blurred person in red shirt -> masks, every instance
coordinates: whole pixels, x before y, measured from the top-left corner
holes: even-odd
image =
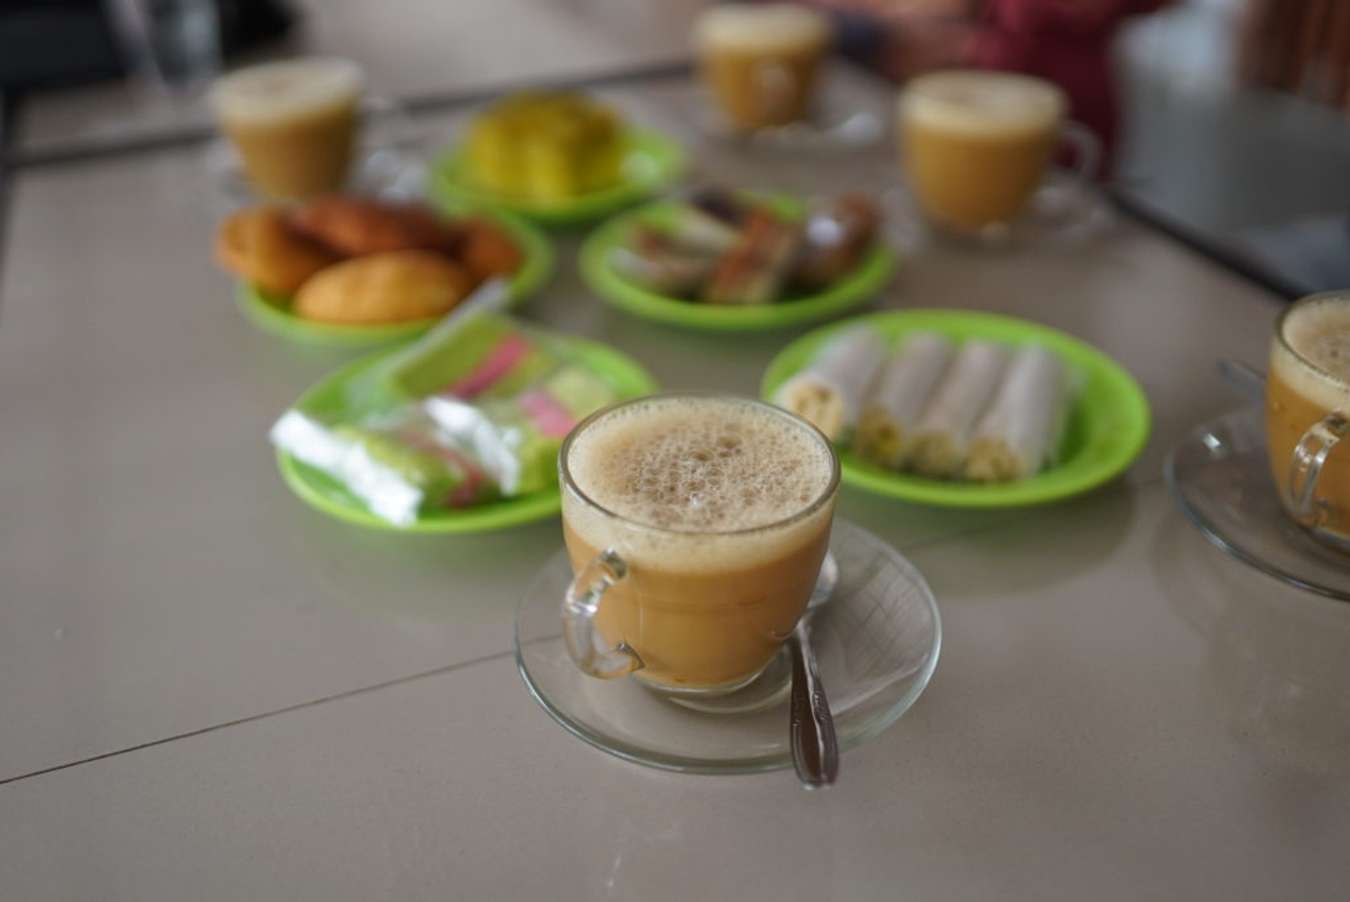
[[[1014,71],[1042,77],[1059,85],[1069,97],[1070,117],[1085,124],[1097,134],[1103,144],[1102,176],[1108,175],[1119,131],[1118,89],[1110,54],[1112,40],[1123,23],[1130,17],[1155,11],[1173,0],[816,0],[816,5],[834,10],[842,16],[845,49],[899,81],[934,68],[969,67]]]

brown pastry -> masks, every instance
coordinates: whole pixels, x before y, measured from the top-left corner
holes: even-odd
[[[276,207],[255,207],[235,213],[225,220],[218,229],[215,247],[216,257],[221,266],[266,292],[277,295],[290,296],[315,273],[335,262],[339,258],[326,249],[293,231],[287,224],[285,214]]]
[[[419,204],[394,204],[335,195],[315,200],[291,212],[290,223],[297,231],[345,256],[359,256],[390,251],[417,249],[453,254],[458,246],[461,234],[460,228],[442,221],[431,209]]]
[[[480,282],[495,276],[512,274],[521,266],[522,253],[510,236],[494,223],[476,219],[465,223],[463,227],[463,237],[457,256],[476,281]]]
[[[338,323],[366,324],[387,323],[429,318],[444,314],[465,298],[471,290],[472,280],[464,268],[440,255],[428,251],[410,250],[367,255],[330,266],[307,281],[295,297],[293,309],[300,316],[315,320]]]

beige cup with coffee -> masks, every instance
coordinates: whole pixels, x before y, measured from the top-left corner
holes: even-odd
[[[300,199],[342,188],[350,167],[357,135],[359,110],[366,79],[357,64],[338,58],[304,58],[241,68],[221,78],[212,89],[211,102],[221,126],[238,150],[248,181],[259,194],[274,199]]]
[[[694,27],[695,52],[700,72],[730,125],[737,130],[748,131],[800,121],[808,117],[821,64],[830,47],[832,37],[828,18],[815,10],[791,4],[718,5],[702,14]]]
[[[1100,156],[1100,143],[1085,127],[1065,120],[1067,101],[1059,87],[1042,79],[1010,73],[968,70],[939,71],[913,79],[900,93],[897,116],[903,166],[911,188],[925,217],[940,228],[961,233],[978,233],[989,228],[1010,226],[1023,214],[1044,177],[1056,148],[1064,141],[1074,146],[1077,174],[1084,183],[1094,179]]]
[[[804,611],[826,555],[839,477],[839,464],[828,441],[811,425],[787,412],[756,401],[723,396],[659,395],[604,410],[580,424],[565,442],[560,455],[564,536],[575,579],[562,605],[565,641],[576,664],[589,675],[606,678],[632,674],[650,688],[676,695],[714,695],[733,691],[753,681],[774,657]]]
[[[1310,296],[1287,308],[1278,321],[1272,343],[1266,394],[1267,443],[1272,472],[1283,505],[1290,516],[1318,540],[1344,551],[1350,551],[1350,444],[1340,444],[1350,430],[1350,292],[1333,292]]]

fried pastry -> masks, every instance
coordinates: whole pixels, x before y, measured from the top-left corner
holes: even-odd
[[[335,195],[315,200],[296,209],[290,216],[290,224],[302,234],[344,256],[360,256],[391,251],[419,249],[454,255],[460,242],[461,229],[442,220],[430,209],[420,204],[394,204]]]
[[[257,207],[234,213],[219,226],[215,245],[216,257],[221,266],[268,293],[285,296],[293,295],[313,274],[337,261],[337,256],[294,231],[287,225],[285,213],[274,207]]]
[[[295,297],[294,312],[305,318],[333,323],[370,324],[397,322],[437,317],[450,310],[467,296],[473,284],[470,276],[463,267],[435,253],[416,249],[368,255],[333,265],[306,282]]]
[[[507,276],[515,272],[521,265],[522,254],[510,236],[494,224],[478,219],[468,221],[464,226],[462,239],[457,256],[475,280],[480,282],[496,276]]]

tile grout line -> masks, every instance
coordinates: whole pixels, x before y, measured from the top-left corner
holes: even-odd
[[[42,768],[25,773],[0,779],[0,787],[52,773],[154,747],[301,710],[374,692],[394,686],[445,674],[514,655],[514,649],[468,659],[452,664],[297,703],[276,709],[242,717],[157,739]]]

